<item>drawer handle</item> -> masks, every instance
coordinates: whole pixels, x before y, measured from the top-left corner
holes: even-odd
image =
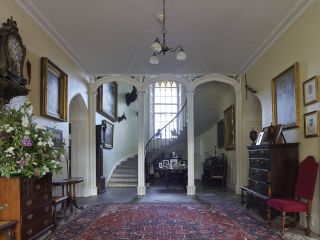
[[[44,223],[46,226],[49,222],[49,220],[45,220]]]
[[[28,235],[31,235],[33,231],[32,229],[28,229],[27,232]]]
[[[32,200],[28,200],[26,203],[26,204],[29,208],[32,204]]]
[[[35,186],[36,190],[40,190],[41,188],[42,187],[38,184]]]
[[[45,206],[45,211],[48,212],[49,212],[50,208],[48,205],[46,208]]]
[[[2,204],[4,205],[0,205],[0,211],[6,210],[5,209],[9,206],[6,204]]]
[[[48,194],[47,194],[43,196],[44,200],[48,200]]]
[[[33,218],[33,214],[29,214],[27,217],[28,220],[32,220]]]

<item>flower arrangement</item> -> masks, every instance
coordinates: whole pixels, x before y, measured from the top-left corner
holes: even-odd
[[[52,139],[52,133],[44,128],[36,124],[32,119],[32,113],[33,109],[29,100],[27,99],[23,105],[18,109],[10,108],[5,106],[0,108],[0,176],[7,177],[13,176],[38,177],[42,177],[48,172],[59,173],[62,168],[60,165],[60,158],[63,153],[63,149],[54,147],[54,143]]]

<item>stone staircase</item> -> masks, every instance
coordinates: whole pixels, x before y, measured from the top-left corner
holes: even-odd
[[[136,155],[133,157],[129,158],[125,161],[122,161],[114,170],[110,179],[108,183],[108,187],[137,187],[138,183],[138,156]]]

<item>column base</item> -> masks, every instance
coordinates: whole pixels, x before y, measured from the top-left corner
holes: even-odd
[[[236,185],[235,189],[235,193],[238,195],[241,194],[241,186],[237,185]]]
[[[144,187],[138,186],[137,189],[137,195],[140,196],[144,196],[146,193],[146,187],[142,186]]]
[[[96,187],[92,187],[88,190],[90,191],[90,196],[96,196],[97,194],[97,187],[95,186]]]
[[[187,186],[187,195],[195,195],[196,191],[196,187],[194,186]]]

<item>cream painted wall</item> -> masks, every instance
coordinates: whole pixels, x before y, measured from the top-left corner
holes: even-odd
[[[307,155],[313,155],[319,163],[319,137],[309,138],[304,138],[304,122],[303,124],[304,114],[315,110],[319,110],[320,104],[316,103],[308,106],[303,106],[303,82],[315,75],[320,75],[320,34],[319,21],[320,1],[314,1],[310,7],[292,25],[262,56],[249,70],[247,74],[248,84],[258,90],[257,96],[261,102],[262,112],[262,126],[270,125],[272,120],[271,79],[295,62],[299,62],[300,66],[300,89],[299,94],[300,106],[299,110],[301,119],[300,123],[300,127],[285,131],[285,135],[287,142],[299,142],[299,158],[301,162]],[[318,175],[312,210],[312,230],[320,234],[319,209],[320,196],[319,173]],[[305,217],[300,220],[305,224]]]
[[[47,57],[56,64],[64,71],[68,74],[68,107],[72,98],[77,94],[81,94],[86,105],[88,97],[87,94],[88,78],[83,72],[72,60],[32,18],[13,0],[0,0],[0,23],[5,22],[11,15],[17,23],[22,40],[27,49],[26,60],[30,61],[32,66],[31,73],[31,84],[27,87],[31,90],[29,96],[34,108],[34,118],[40,125],[54,127],[63,130],[64,138],[68,138],[68,122],[60,122],[44,117],[40,116],[40,61],[41,57]],[[24,97],[16,97],[10,103],[14,105],[19,105],[24,101]],[[24,77],[27,78],[26,67],[24,68]],[[66,175],[66,171],[64,168],[63,173],[64,178]],[[66,167],[65,162],[63,162],[63,167]]]
[[[104,165],[103,172],[107,182],[108,178],[109,179],[113,169],[118,164],[120,160],[138,153],[138,116],[135,114],[138,110],[138,99],[134,102],[127,106],[125,100],[125,94],[132,91],[132,86],[127,84],[122,83],[118,83],[118,116],[121,116],[124,112],[127,118],[127,119],[120,122],[111,122],[114,126],[114,131],[113,148],[109,150],[110,149],[104,149],[103,163]],[[101,120],[105,119],[109,122],[109,120],[105,118],[101,115],[97,113],[96,116],[96,124],[101,124]]]

